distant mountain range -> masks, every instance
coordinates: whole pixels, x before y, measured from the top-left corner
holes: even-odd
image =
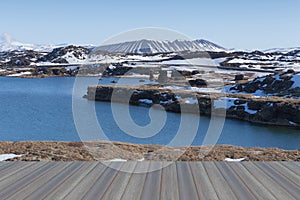
[[[194,52],[199,51],[222,52],[227,52],[244,51],[242,50],[236,50],[232,49],[230,50],[219,45],[204,39],[194,40],[176,40],[172,41],[164,40],[152,40],[142,39],[144,40],[130,41],[121,43],[105,45],[100,46],[90,45],[79,45],[79,46],[95,51],[102,51],[114,53],[121,53],[142,54],[165,53],[176,53],[186,51]],[[3,35],[0,39],[0,52],[23,51],[48,52],[50,52],[57,48],[61,48],[66,47],[71,45],[66,43],[53,45],[49,44],[44,45],[36,44],[32,44],[22,43],[11,39],[10,37]],[[294,51],[300,51],[300,47],[296,47],[294,48],[277,48],[269,49],[262,52],[266,53],[286,53]],[[248,50],[243,52],[252,52]]]
[[[275,48],[269,49],[264,51],[264,53],[285,53],[298,52],[299,56],[300,54],[300,47],[296,47],[292,48]]]
[[[113,63],[137,63],[154,62],[157,64],[162,64],[177,65],[184,62],[181,60],[188,60],[189,64],[204,56],[201,51],[207,51],[207,55],[221,68],[226,69],[254,71],[268,72],[277,71],[288,69],[300,70],[300,48],[284,48],[272,49],[264,51],[255,51],[229,50],[216,44],[206,40],[195,40],[191,41],[187,40],[163,41],[153,40],[145,40],[131,41],[122,43],[106,45],[97,47],[91,45],[87,46],[77,46],[65,44],[55,45],[41,45],[25,44],[11,40],[9,37],[2,37],[2,42],[0,39],[0,68],[15,67],[21,67],[53,65],[67,65]]]
[[[136,41],[133,41],[115,44],[106,45],[95,47],[91,45],[83,46],[89,48],[99,51],[104,51],[116,53],[133,53],[140,54],[163,53],[177,52],[188,51],[226,51],[226,49],[216,44],[206,40],[195,40],[193,41],[185,40],[165,41],[153,40],[140,40]],[[68,46],[68,44],[48,45],[42,45],[28,44],[15,41],[2,39],[2,42],[0,39],[0,52],[17,51],[26,51],[31,50],[39,52],[51,52],[53,49]]]
[[[0,52],[17,51],[26,51],[30,50],[40,52],[51,52],[53,49],[63,47],[68,46],[68,44],[48,45],[43,45],[27,44],[16,41],[15,41],[8,39],[4,39],[0,40]]]

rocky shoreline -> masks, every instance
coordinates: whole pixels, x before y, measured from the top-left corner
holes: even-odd
[[[127,103],[134,105],[153,106],[151,105],[158,104],[161,106],[167,111],[179,113],[181,112],[181,107],[185,107],[185,112],[211,116],[212,114],[216,116],[224,116],[228,118],[232,118],[246,121],[254,123],[281,126],[288,126],[298,128],[300,127],[300,100],[292,98],[282,98],[274,96],[270,97],[260,97],[247,94],[214,93],[196,92],[192,91],[174,90],[166,89],[160,85],[145,85],[141,86],[127,85],[119,85],[115,86],[111,85],[98,85],[88,87],[88,91],[85,97],[90,100],[101,101],[112,101],[112,95],[117,94],[113,99],[114,102]],[[195,109],[195,105],[198,105],[199,109]],[[130,99],[124,98],[130,96]]]
[[[0,142],[0,154],[11,154],[22,155],[22,156],[10,159],[7,161],[107,161],[111,160],[134,161],[216,161],[225,161],[225,159],[239,159],[245,161],[300,161],[300,150],[284,150],[276,148],[248,148],[226,145],[219,145],[212,147],[207,146],[177,147],[169,147],[157,145],[150,145],[134,144],[118,142],[99,141],[81,142],[53,142],[31,141],[25,141],[23,142]]]

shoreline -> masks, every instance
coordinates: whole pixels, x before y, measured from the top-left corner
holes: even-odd
[[[231,159],[234,161],[242,160],[243,161],[300,161],[300,149],[296,150],[285,150],[277,148],[249,148],[229,145],[203,146],[177,147],[172,147],[159,145],[141,144],[135,144],[120,142],[100,141],[78,142],[58,142],[36,141],[8,142],[2,141],[0,143],[0,154],[11,154],[22,155],[22,156],[6,160],[9,161],[110,161],[114,160],[131,161],[224,161],[227,159]]]
[[[164,88],[160,85],[145,85],[141,86],[127,85],[96,85],[94,86],[89,86],[87,94],[84,97],[92,101],[116,102],[140,106],[150,106],[158,104],[164,108],[167,112],[181,113],[181,106],[185,108],[183,112],[207,116],[223,117],[250,122],[250,123],[274,126],[291,127],[299,129],[300,127],[300,100],[291,98],[283,98],[274,96],[270,97],[259,97],[246,94],[215,93],[211,92],[184,91],[182,90]],[[131,95],[129,99],[123,97],[127,97]]]

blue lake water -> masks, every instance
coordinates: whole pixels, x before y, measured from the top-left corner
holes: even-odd
[[[46,141],[79,141],[82,139],[106,139],[117,141],[148,144],[183,145],[189,142],[193,145],[201,145],[207,132],[210,121],[210,117],[201,117],[194,115],[185,115],[187,125],[184,129],[184,134],[178,134],[181,122],[182,115],[174,113],[166,113],[166,122],[160,131],[156,134],[145,138],[134,135],[127,134],[124,130],[118,126],[112,113],[111,104],[107,102],[91,102],[81,97],[86,93],[86,87],[79,88],[73,99],[85,106],[75,109],[81,109],[82,115],[83,126],[78,127],[81,131],[78,132],[74,122],[72,109],[72,96],[75,77],[57,78],[33,79],[12,78],[0,77],[0,140],[5,141],[41,140]],[[300,149],[300,130],[291,128],[264,126],[256,125],[245,122],[235,120],[227,119],[217,142],[219,144],[227,144],[248,147],[276,147],[286,149]],[[137,125],[146,126],[150,123],[149,108],[145,107],[129,106],[130,114],[133,120]],[[95,109],[98,125],[90,124],[89,116],[94,114],[90,112],[91,107]],[[96,79],[83,77],[79,79],[88,83]],[[193,128],[189,124],[199,125],[198,130],[194,133]],[[111,79],[103,79],[101,83],[110,83]],[[132,84],[140,84],[137,78],[136,80],[130,80]],[[165,113],[164,111],[154,110],[155,114]],[[124,106],[119,104],[117,109],[121,111]],[[98,135],[100,126],[104,135]],[[177,138],[175,142],[172,142],[174,138]],[[89,109],[84,109],[86,105]],[[81,135],[83,131],[86,135]]]

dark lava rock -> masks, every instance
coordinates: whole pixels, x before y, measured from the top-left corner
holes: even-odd
[[[251,99],[236,99],[233,106],[226,110],[227,117],[253,122],[263,124],[267,124],[291,126],[298,126],[300,123],[300,104],[297,100],[273,98],[275,101],[263,98]],[[134,88],[106,86],[102,86],[94,87],[92,86],[88,88],[88,94],[86,97],[91,100],[106,101],[110,101],[128,103],[128,99],[123,97],[130,97],[129,103],[135,105],[141,105],[140,100],[145,99],[151,100],[154,105],[159,104],[164,107],[166,111],[174,112],[178,113],[182,112],[181,105],[184,105],[185,110],[183,112],[193,113],[197,113],[194,106],[187,104],[183,101],[177,99],[177,95],[168,90],[162,90],[156,86],[144,88]],[[204,96],[198,95],[197,97],[200,114],[211,115],[213,107],[212,104],[215,100],[208,96]],[[191,97],[191,94],[183,93],[179,95],[183,99]],[[221,109],[219,108],[214,110],[216,114],[223,114]],[[118,95],[111,99],[113,91]],[[248,113],[248,110],[258,111],[253,113]]]
[[[189,80],[189,84],[193,87],[200,87],[207,86],[207,82],[205,80],[201,79],[196,79],[194,80]]]
[[[55,59],[54,59],[50,62],[55,63],[67,64],[68,62],[66,59],[59,57]]]
[[[197,70],[189,71],[182,71],[178,70],[177,72],[181,74],[181,76],[187,77],[191,77],[193,75],[201,73]],[[176,77],[175,75],[174,77]],[[172,76],[173,78],[173,75]]]
[[[234,99],[234,104],[237,105],[239,105],[244,104],[248,101],[240,99],[236,99],[235,101]]]
[[[270,107],[266,107],[264,108],[257,113],[256,115],[259,119],[261,121],[272,122],[276,121],[277,117],[278,119],[278,114],[280,113],[276,112],[277,110],[276,108]]]
[[[179,102],[175,101],[170,103],[169,103],[164,106],[166,111],[170,111],[172,112],[179,113],[181,112],[181,108]]]
[[[250,82],[252,83],[248,83],[244,85],[243,90],[248,93],[254,93],[259,89],[260,83],[261,82]]]
[[[124,75],[129,71],[133,69],[132,67],[114,66],[116,67],[114,68],[107,67],[105,71],[103,72],[103,76],[119,76]]]
[[[266,76],[264,80],[263,80],[261,84],[264,85],[271,85],[275,79],[273,76],[269,75],[267,76]]]
[[[295,97],[299,97],[300,95],[300,90],[296,87],[292,88],[293,84],[294,86],[294,82],[292,79],[295,74],[294,75],[292,70],[290,74],[286,72],[281,74],[269,75],[264,77],[260,77],[246,83],[241,84],[237,84],[230,88],[231,91],[237,90],[239,92],[254,93],[258,91],[258,90],[261,91],[267,95],[274,96]],[[299,76],[298,73],[297,76]]]
[[[0,61],[2,61],[2,65],[5,66],[9,67],[13,67],[18,66],[16,67],[28,66],[43,54],[31,50],[27,50],[25,51],[20,51],[2,52],[0,55]]]
[[[294,83],[293,81],[284,79],[282,80],[276,80],[270,85],[268,85],[266,89],[265,88],[266,93],[271,93],[271,94],[275,93],[279,93],[285,90],[288,90]]]
[[[242,80],[244,79],[244,75],[242,74],[237,74],[239,75],[235,75],[235,79],[233,80],[237,81]]]
[[[248,108],[251,110],[261,110],[266,104],[266,102],[259,101],[255,101],[251,100],[248,102]]]

